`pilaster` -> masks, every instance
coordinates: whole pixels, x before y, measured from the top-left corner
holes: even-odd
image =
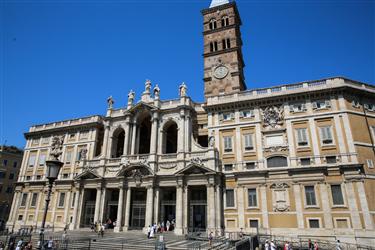
[[[116,227],[114,229],[115,232],[120,232],[122,229],[122,224],[123,208],[124,190],[123,183],[120,183],[119,186],[119,192],[118,207],[117,216]]]
[[[296,211],[298,227],[300,229],[304,228],[304,222],[302,209],[301,192],[301,188],[299,184],[293,184],[293,188],[295,200]]]
[[[357,187],[357,190],[359,198],[361,208],[364,221],[366,230],[367,229],[374,229],[373,217],[372,216],[369,210],[368,203],[366,196],[364,185],[365,184],[361,181],[356,183]]]
[[[327,187],[325,183],[321,183],[319,184],[320,194],[322,201],[323,216],[324,220],[325,228],[329,229],[333,228],[332,213],[331,215],[330,201],[328,197],[328,191]]]
[[[345,187],[347,195],[349,209],[350,211],[352,223],[352,225],[354,229],[362,229],[362,224],[360,218],[359,212],[358,210],[357,203],[353,186],[353,183],[351,182],[345,182]]]
[[[318,164],[317,165],[321,164],[320,154],[319,147],[319,142],[316,127],[315,121],[313,118],[309,118],[309,126],[311,134],[312,140],[313,151],[314,157],[314,164]]]

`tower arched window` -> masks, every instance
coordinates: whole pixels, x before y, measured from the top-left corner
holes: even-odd
[[[217,24],[216,19],[211,19],[209,23],[209,29],[212,30],[216,29],[217,28]]]
[[[218,50],[218,44],[215,40],[215,42],[211,42],[210,45],[210,52],[214,52]]]
[[[229,25],[229,17],[227,16],[223,16],[221,22],[221,26],[224,27]]]
[[[230,40],[228,37],[227,39],[223,39],[222,42],[222,48],[225,49],[229,49],[231,47]]]

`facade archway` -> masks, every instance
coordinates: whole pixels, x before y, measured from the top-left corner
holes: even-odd
[[[150,152],[151,132],[151,115],[148,113],[144,113],[138,118],[138,122],[137,123],[139,124],[137,134],[138,148],[137,152],[139,153],[137,154],[149,154]]]
[[[163,143],[163,153],[166,154],[177,153],[178,141],[178,128],[177,124],[173,121],[169,121],[164,125],[163,132],[164,130]]]
[[[124,151],[125,131],[121,128],[117,128],[114,132],[112,138],[112,147],[111,154],[112,158],[117,158],[122,156],[124,152]]]

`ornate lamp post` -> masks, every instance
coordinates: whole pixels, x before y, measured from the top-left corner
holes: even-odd
[[[43,218],[40,230],[40,234],[39,245],[38,249],[44,249],[44,236],[45,224],[50,200],[53,184],[58,177],[58,175],[63,164],[58,158],[62,153],[63,137],[54,137],[52,141],[52,148],[50,154],[50,160],[46,161],[47,168],[46,169],[46,177],[48,180],[48,190],[44,211]]]

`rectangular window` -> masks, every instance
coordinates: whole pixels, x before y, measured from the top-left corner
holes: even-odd
[[[224,136],[224,152],[232,152],[232,137],[230,136]]]
[[[37,146],[35,145],[39,145],[39,138],[34,138],[36,139],[32,139],[32,145]]]
[[[225,164],[224,166],[224,170],[227,171],[232,171],[233,169],[233,165],[231,164]]]
[[[234,207],[234,190],[226,190],[226,207]]]
[[[259,226],[259,221],[257,220],[250,219],[249,222],[250,228],[258,228]]]
[[[290,106],[290,112],[292,113],[297,112],[301,112],[306,111],[306,105],[303,103],[296,103],[291,105]]]
[[[35,154],[31,154],[29,157],[28,164],[29,167],[34,167],[36,158],[36,155]]]
[[[17,161],[13,162],[13,168],[16,168],[17,166],[17,162],[15,162]]]
[[[344,200],[341,188],[341,185],[331,185],[331,189],[333,205],[344,205]]]
[[[75,140],[75,138],[76,134],[74,133],[72,133],[68,135],[68,140],[73,141],[71,140]]]
[[[256,189],[248,189],[248,206],[251,207],[257,207],[257,196]]]
[[[298,128],[300,129],[296,129],[297,140],[298,146],[304,146],[308,145],[308,141],[307,130],[306,128]]]
[[[330,101],[328,100],[319,100],[317,101],[316,101],[312,103],[313,109],[321,109],[330,108],[331,106]]]
[[[246,169],[248,170],[255,169],[255,162],[246,162]]]
[[[70,164],[72,161],[73,154],[73,150],[72,149],[68,149],[66,152],[65,158],[65,162],[66,164]]]
[[[29,176],[26,176],[26,180],[29,181],[27,180],[31,180],[31,176],[27,175]]]
[[[315,206],[317,205],[316,200],[315,191],[314,186],[305,186],[305,190],[306,204],[308,206]]]
[[[46,152],[42,152],[39,157],[39,166],[44,166],[45,165],[46,157]]]
[[[8,160],[4,159],[3,161],[3,165],[6,166],[7,166]]]
[[[319,225],[319,220],[317,219],[310,219],[308,220],[309,222],[309,227],[312,228],[317,228],[321,227]]]
[[[311,165],[311,159],[309,158],[302,158],[300,159],[301,165],[306,166]]]
[[[62,177],[64,178],[62,179],[68,179],[69,178],[69,174],[68,173],[64,173]]]
[[[245,134],[244,137],[244,146],[246,151],[250,151],[254,149],[253,140],[253,135],[251,134]]]
[[[22,221],[23,219],[23,215],[19,214],[21,215],[18,215],[18,221]]]
[[[38,193],[34,193],[32,194],[31,207],[35,207],[37,202]]]
[[[370,168],[374,168],[374,164],[372,159],[367,159],[366,162],[367,167]]]
[[[42,140],[41,141],[43,145],[49,144],[49,137],[42,137]]]
[[[240,117],[243,118],[252,118],[254,115],[254,111],[252,110],[244,110],[240,111]]]
[[[328,156],[324,159],[326,159],[326,163],[330,164],[334,164],[338,161],[337,160],[336,156]]]
[[[27,198],[28,194],[27,193],[23,193],[21,197],[21,202],[20,206],[22,207],[26,206]]]
[[[41,178],[42,180],[41,175],[37,175],[36,178],[36,180],[41,180]]]
[[[66,193],[60,193],[58,205],[58,207],[64,207],[65,199],[65,197]]]
[[[232,120],[230,119],[234,118],[234,114],[232,113],[223,113],[222,116],[222,120],[227,121]]]
[[[80,136],[80,139],[87,139],[89,136],[89,131],[81,131],[80,134],[79,138]]]
[[[331,126],[323,126],[325,127],[320,127],[320,133],[322,144],[331,144],[333,143],[332,130]]]

